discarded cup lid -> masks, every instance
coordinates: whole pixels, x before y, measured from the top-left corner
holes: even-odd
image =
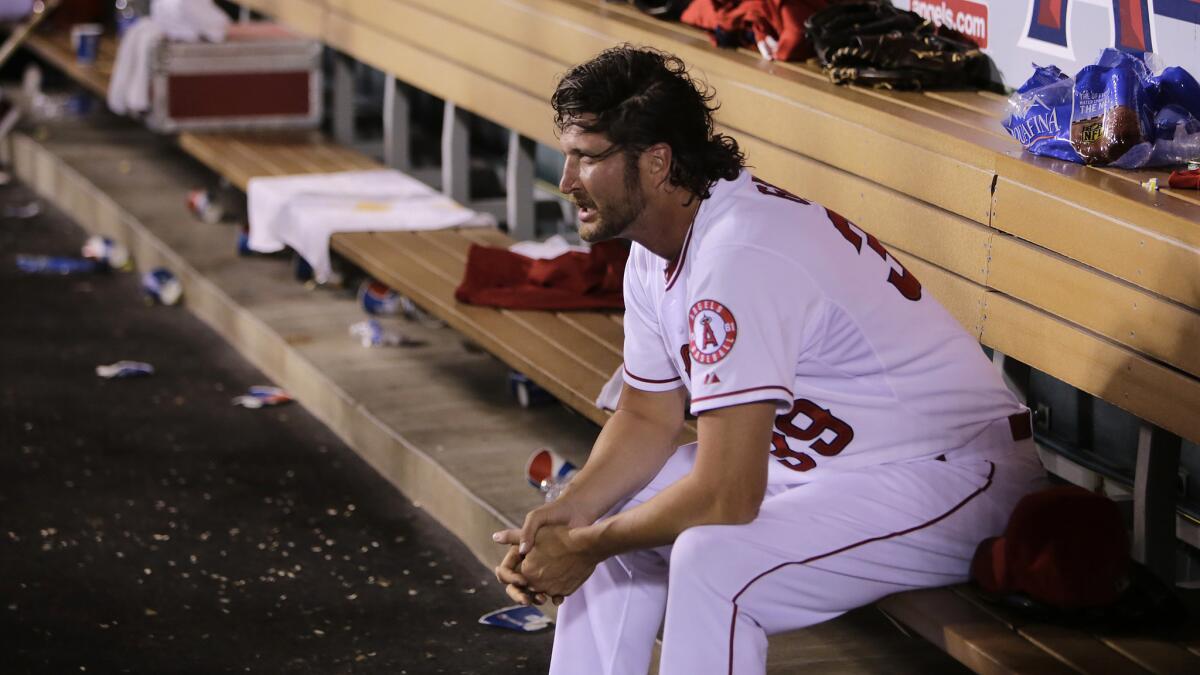
[[[232,399],[231,404],[253,409],[284,404],[294,400],[282,388],[265,385],[250,386],[247,394]]]
[[[479,623],[521,632],[536,632],[547,628],[552,625],[553,621],[536,607],[532,606],[514,605],[490,612],[480,617]]]
[[[108,379],[116,379],[147,376],[154,374],[154,367],[148,363],[125,360],[107,365],[100,365],[96,367],[96,372],[98,376]]]

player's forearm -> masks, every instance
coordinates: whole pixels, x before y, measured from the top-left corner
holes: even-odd
[[[655,476],[675,450],[675,443],[682,425],[666,425],[628,410],[618,410],[603,428],[582,470],[574,477],[561,498],[573,500],[594,520],[608,512],[615,504],[643,487]]]
[[[768,447],[776,405],[769,401],[736,406],[710,411],[700,418],[698,455],[691,472],[642,504],[581,530],[579,541],[591,557],[602,559],[625,551],[659,546],[672,543],[678,535],[689,528],[703,525],[748,523],[756,517],[766,489],[767,473],[767,456],[762,448]]]
[[[728,485],[719,490],[704,484],[692,474],[678,481],[647,502],[585,528],[580,528],[574,533],[591,556],[601,560],[626,551],[658,547],[672,543],[684,530],[701,525],[738,524],[749,522],[756,516],[761,494],[757,500],[747,500],[742,486]]]

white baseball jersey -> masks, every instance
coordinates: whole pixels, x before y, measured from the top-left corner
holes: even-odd
[[[666,261],[634,243],[625,273],[625,382],[647,392],[687,386],[693,415],[720,407],[772,400],[778,406],[769,476],[770,484],[803,484],[831,472],[938,455],[966,445],[992,422],[1023,410],[973,338],[875,238],[831,211],[743,173],[736,180],[717,182],[697,213],[677,260]]]

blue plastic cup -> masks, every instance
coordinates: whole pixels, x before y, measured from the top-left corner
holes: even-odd
[[[103,33],[103,28],[101,24],[90,23],[74,25],[71,32],[72,44],[76,53],[77,62],[84,65],[94,65],[98,59],[100,38]]]

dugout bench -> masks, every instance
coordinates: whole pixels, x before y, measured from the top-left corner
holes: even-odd
[[[1133,486],[1063,454],[1043,455],[1052,471],[1089,487],[1133,492],[1135,555],[1166,576],[1178,536],[1194,546],[1200,542],[1194,518],[1177,512],[1173,491],[1181,439],[1200,441],[1200,359],[1189,347],[1200,333],[1200,281],[1195,277],[1200,200],[1174,192],[1146,193],[1138,185],[1146,176],[1166,174],[1086,168],[1027,156],[997,126],[1004,99],[984,92],[916,93],[878,92],[835,87],[806,64],[763,64],[755,54],[715,50],[691,27],[655,22],[629,8],[582,0],[517,0],[513,2],[408,0],[263,0],[242,2],[400,79],[448,100],[447,120],[460,123],[467,109],[510,128],[518,161],[533,141],[553,144],[547,98],[557,73],[618,41],[653,44],[680,55],[718,89],[723,127],[740,140],[758,175],[838,210],[880,238],[945,306],[1003,362],[1007,355],[1146,419]],[[337,235],[334,247],[470,336],[598,423],[604,418],[590,402],[620,353],[619,322],[560,326],[532,316],[507,317],[522,329],[506,332],[491,322],[500,312],[456,305],[451,294],[470,240],[504,244],[494,233],[457,232],[415,236],[410,233]],[[1200,672],[1200,646],[1193,628],[1175,636],[1115,638],[1020,622],[982,603],[965,587],[911,592],[882,600],[880,607],[978,672]],[[184,135],[180,145],[233,181],[301,169],[365,168],[355,159],[315,160],[339,152],[318,137],[296,139]],[[465,195],[463,165],[442,167],[451,194]],[[562,349],[527,340],[538,332],[563,336]],[[466,143],[446,134],[442,147],[461,157]],[[395,128],[402,102],[390,91],[392,107],[384,116]],[[345,134],[345,106],[334,103],[335,127]],[[553,369],[576,371],[568,382],[554,377]],[[568,359],[580,339],[588,347]]]

